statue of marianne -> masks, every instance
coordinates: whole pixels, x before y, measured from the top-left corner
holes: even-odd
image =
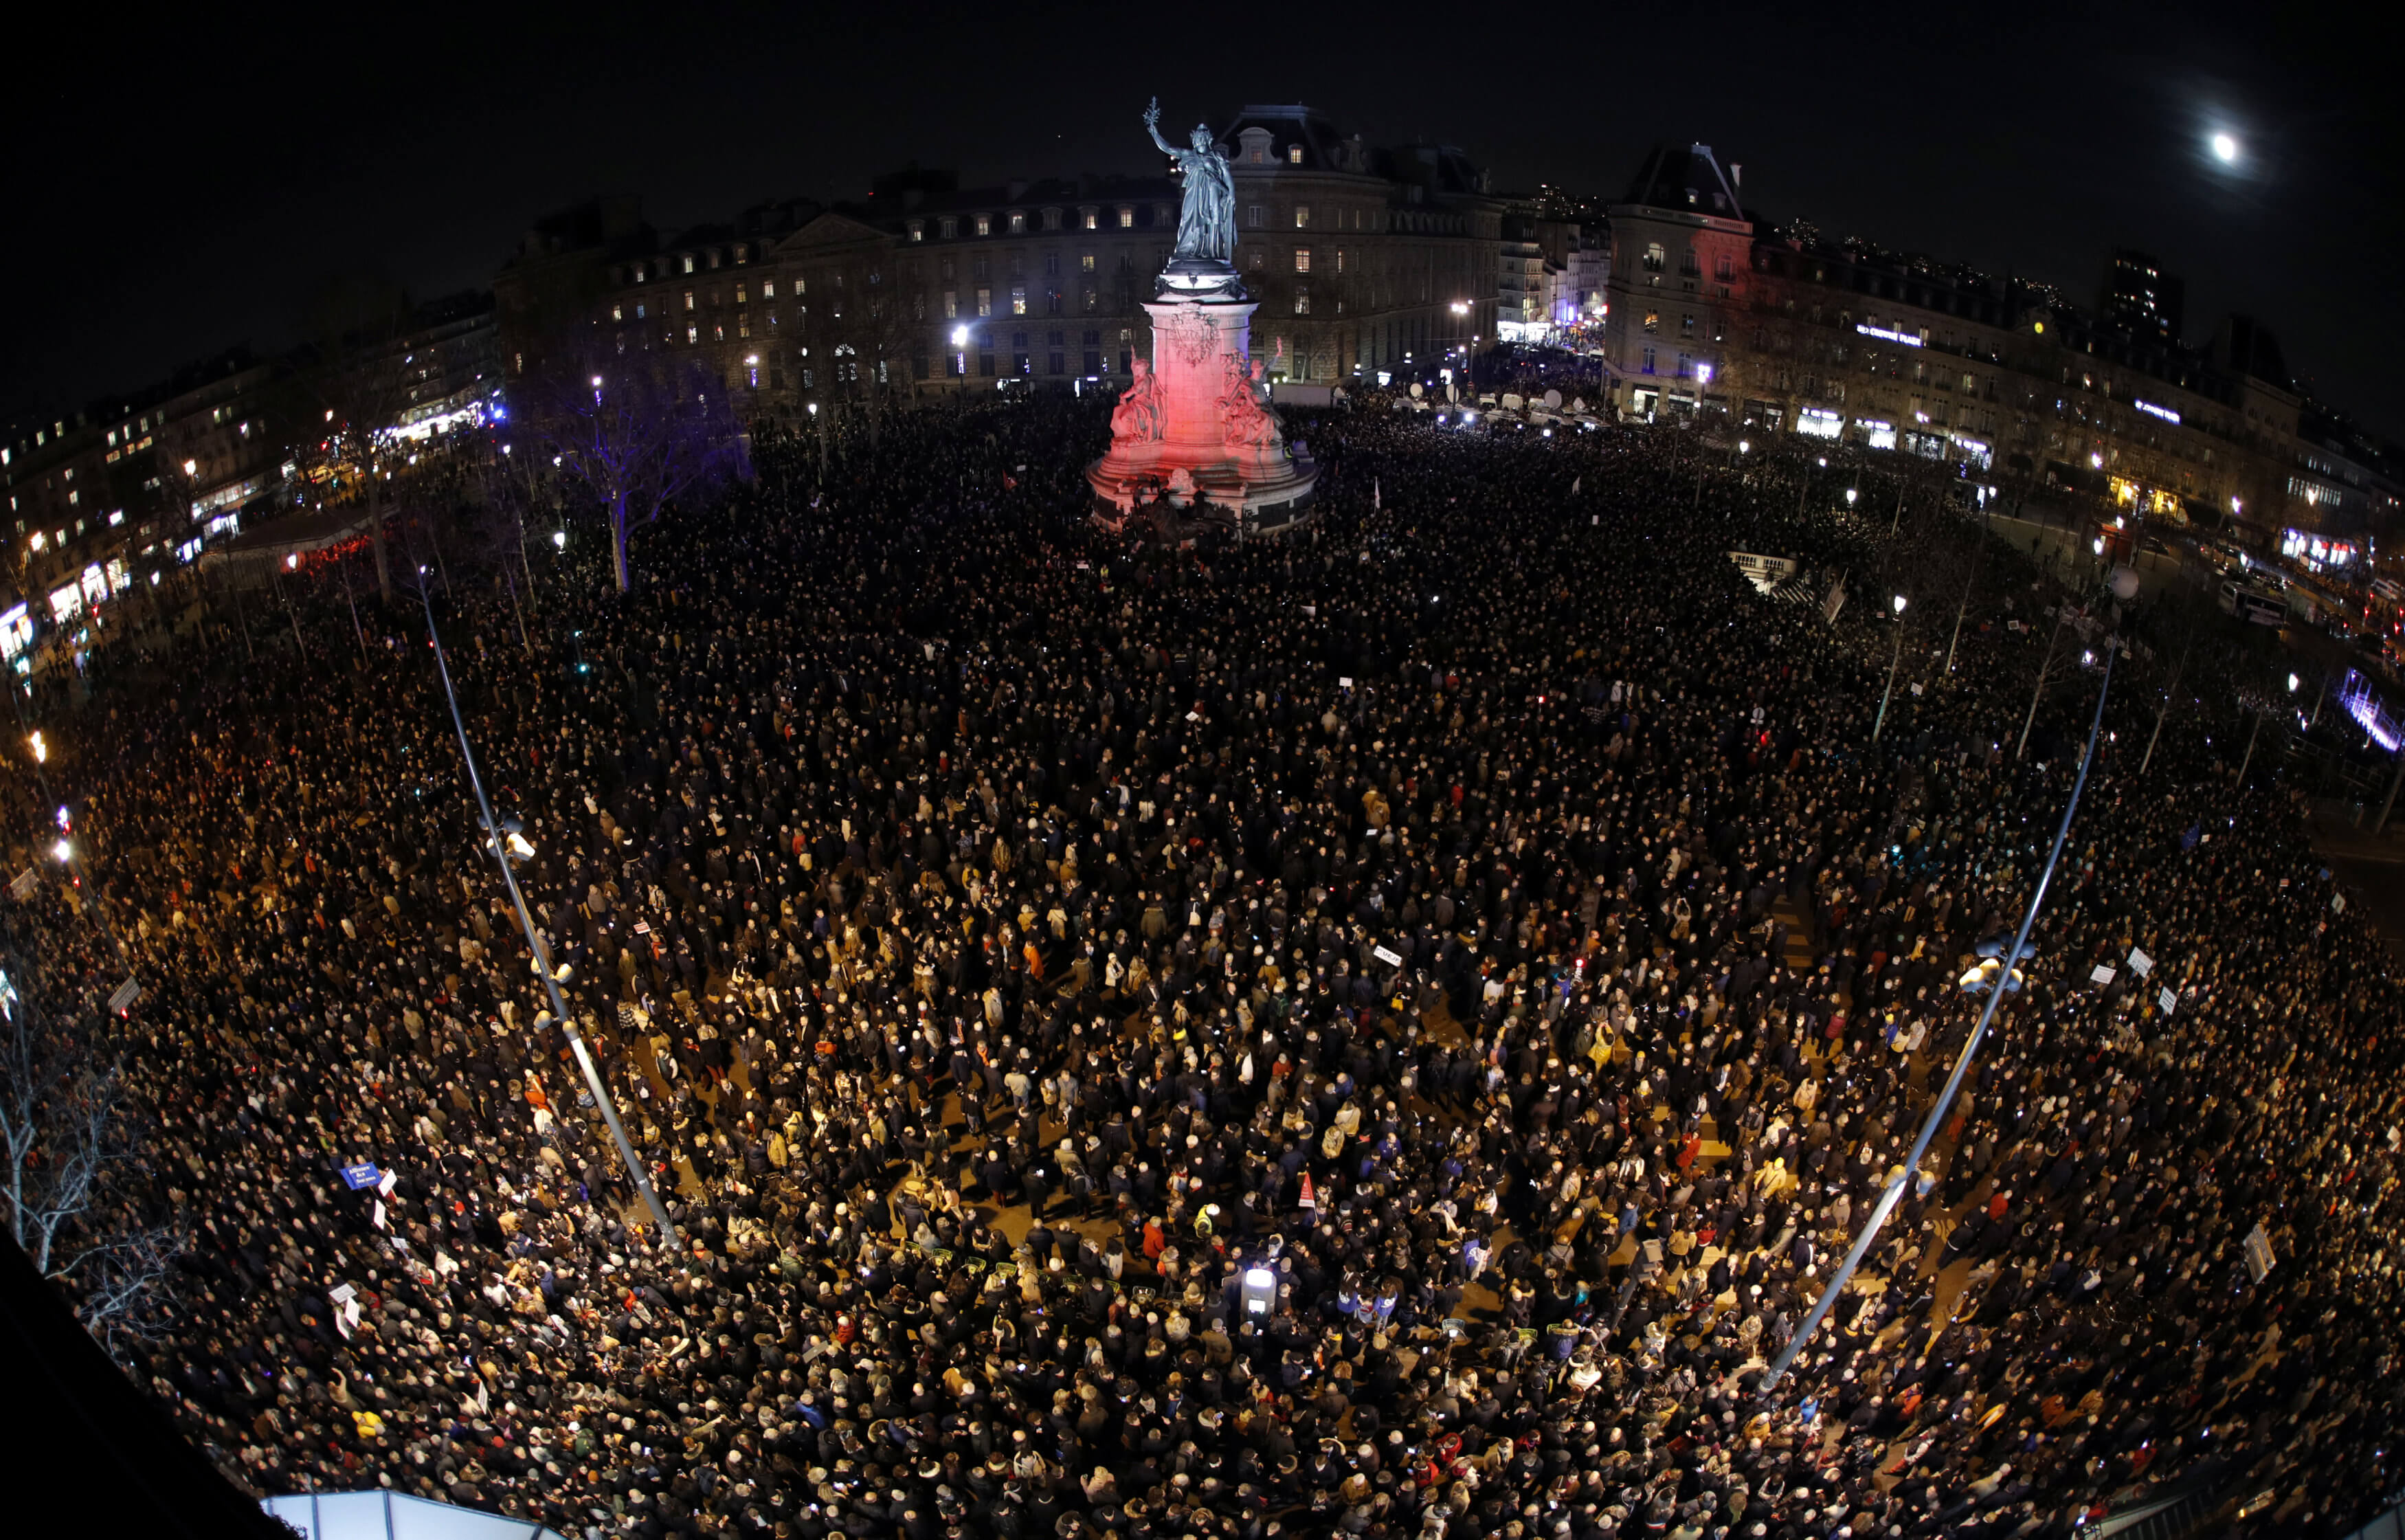
[[[1217,149],[1208,127],[1199,124],[1191,131],[1190,148],[1179,149],[1163,139],[1158,130],[1160,111],[1156,97],[1145,112],[1145,121],[1155,145],[1174,161],[1183,179],[1181,209],[1173,258],[1232,264],[1235,237],[1232,182],[1229,158]]]

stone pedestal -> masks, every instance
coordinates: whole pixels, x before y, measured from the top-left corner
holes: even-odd
[[[1257,304],[1245,293],[1232,267],[1179,261],[1161,276],[1155,299],[1144,305],[1152,320],[1153,346],[1149,364],[1114,410],[1112,448],[1088,469],[1098,519],[1115,528],[1149,504],[1175,517],[1220,521],[1246,535],[1281,530],[1308,516],[1318,470],[1310,459],[1290,450],[1275,417],[1267,411],[1249,354],[1249,322]]]

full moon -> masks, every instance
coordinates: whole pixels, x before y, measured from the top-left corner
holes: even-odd
[[[2225,133],[2213,134],[2210,143],[2213,153],[2223,163],[2234,163],[2239,154],[2239,144],[2232,134]]]

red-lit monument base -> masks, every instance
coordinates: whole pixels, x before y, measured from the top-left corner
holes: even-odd
[[[1169,523],[1217,523],[1245,535],[1273,532],[1308,518],[1318,468],[1288,447],[1276,419],[1264,406],[1248,344],[1250,318],[1257,305],[1245,297],[1231,268],[1175,262],[1162,279],[1160,296],[1144,306],[1152,318],[1153,346],[1149,368],[1138,360],[1135,381],[1114,410],[1112,448],[1089,468],[1097,520],[1115,530],[1147,509]]]

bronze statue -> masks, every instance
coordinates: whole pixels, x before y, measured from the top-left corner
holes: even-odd
[[[1145,121],[1155,145],[1174,162],[1183,181],[1181,209],[1173,260],[1192,260],[1232,266],[1235,237],[1233,190],[1229,157],[1217,149],[1209,128],[1199,123],[1192,131],[1189,148],[1179,149],[1163,139],[1158,130],[1160,110],[1155,97],[1145,113]]]

